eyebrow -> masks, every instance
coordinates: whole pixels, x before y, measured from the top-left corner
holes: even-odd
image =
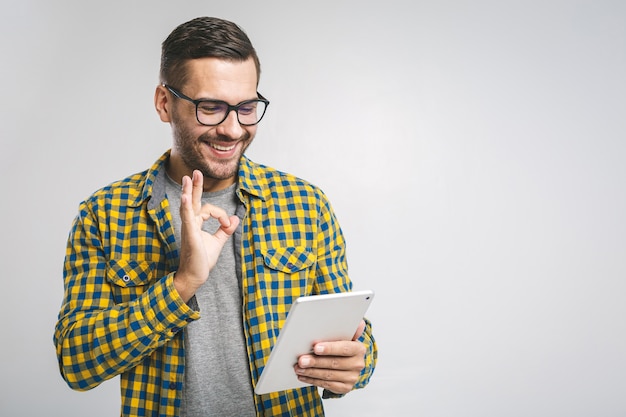
[[[199,98],[195,99],[188,96],[183,93],[178,89],[164,83],[165,84],[161,84],[174,94],[190,101],[196,103],[206,101],[226,103],[228,105],[232,105],[227,101],[214,98]],[[257,91],[257,97],[251,98],[246,99],[238,102],[239,103],[233,104],[236,106],[242,103],[249,101],[259,100],[259,99],[263,100],[267,100]]]

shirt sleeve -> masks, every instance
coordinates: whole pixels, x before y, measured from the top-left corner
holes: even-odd
[[[328,199],[321,193],[322,201],[318,239],[318,254],[317,289],[318,293],[327,293],[345,291],[351,291],[352,285],[348,273],[346,254],[346,245],[342,231]],[[354,388],[357,389],[365,387],[369,382],[376,365],[378,354],[377,345],[372,332],[372,323],[365,317],[366,326],[359,340],[366,346],[365,365]],[[343,396],[325,390],[322,398],[337,398]]]
[[[106,276],[107,262],[100,234],[88,208],[83,204],[79,216],[75,219],[68,240],[64,265],[64,297],[54,335],[54,340],[61,374],[71,388],[78,390],[87,390],[135,366],[146,357],[173,338],[181,328],[199,317],[199,313],[185,304],[174,288],[173,272],[155,280],[135,298],[122,303],[115,303],[112,287]]]

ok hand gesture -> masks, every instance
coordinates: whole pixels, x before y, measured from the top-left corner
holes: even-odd
[[[174,285],[185,302],[189,300],[200,286],[208,279],[209,272],[215,265],[225,243],[234,232],[239,224],[239,218],[235,216],[228,216],[223,209],[209,204],[202,205],[201,200],[203,189],[203,176],[200,171],[194,170],[192,179],[185,175],[182,180],[182,191],[180,212],[181,220],[181,232],[180,261],[179,268],[174,277]],[[202,230],[203,223],[213,216],[221,223],[219,228],[213,235]]]

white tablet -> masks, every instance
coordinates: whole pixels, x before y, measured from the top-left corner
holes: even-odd
[[[373,291],[369,290],[299,297],[292,305],[254,390],[256,394],[263,394],[311,385],[298,380],[294,367],[300,355],[311,352],[314,343],[322,341],[353,340],[352,339],[374,296]]]

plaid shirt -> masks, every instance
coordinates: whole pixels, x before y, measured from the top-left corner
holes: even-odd
[[[64,265],[64,298],[54,336],[61,374],[71,388],[78,390],[88,390],[117,375],[121,375],[122,416],[178,416],[184,376],[184,357],[183,330],[187,324],[199,318],[200,314],[183,302],[172,284],[179,260],[164,183],[164,167],[169,155],[167,151],[150,169],[103,188],[81,204],[69,236]],[[330,293],[351,290],[352,285],[348,277],[343,236],[327,198],[319,189],[297,178],[254,163],[243,156],[240,166],[237,194],[245,208],[245,216],[237,233],[243,296],[243,320],[253,386],[258,378],[293,300],[302,295]],[[254,397],[258,416],[322,416],[324,408],[316,387],[304,388]],[[370,324],[367,320],[366,330],[361,338],[367,347],[366,365],[356,386],[360,388],[368,384],[378,355]],[[337,397],[332,393],[324,392],[324,397]]]

